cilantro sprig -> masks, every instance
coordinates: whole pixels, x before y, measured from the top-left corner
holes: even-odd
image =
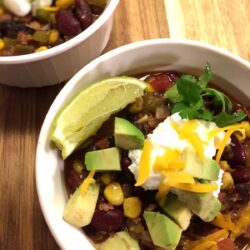
[[[164,94],[165,98],[169,100],[172,105],[172,109],[171,112],[174,113],[178,112],[182,118],[191,119],[201,119],[209,121],[214,121],[219,127],[223,127],[243,120],[247,115],[243,112],[238,112],[232,113],[233,105],[229,97],[220,91],[211,87],[207,87],[208,83],[212,81],[212,72],[210,64],[207,63],[204,71],[198,79],[191,75],[183,75],[177,79],[176,84],[174,85],[168,90]],[[205,100],[206,98],[209,99],[212,104],[216,109],[216,113],[212,111],[207,108]]]

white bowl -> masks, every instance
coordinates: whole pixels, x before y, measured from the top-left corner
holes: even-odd
[[[13,86],[24,87],[39,87],[57,84],[69,79],[85,65],[98,56],[99,56],[107,44],[111,32],[114,12],[120,0],[109,0],[107,6],[104,11],[96,21],[92,25],[75,37],[68,41],[62,44],[42,52],[18,56],[0,57],[0,83]]]
[[[87,84],[112,76],[129,74],[137,72],[143,72],[157,68],[173,70],[195,74],[199,74],[203,69],[207,61],[212,65],[214,80],[220,86],[239,100],[245,105],[250,105],[250,63],[231,53],[213,46],[197,42],[185,40],[177,40],[159,39],[134,43],[119,48],[107,53],[96,59],[86,66],[80,71],[66,84],[53,103],[46,117],[42,127],[37,147],[36,166],[36,179],[38,195],[44,217],[54,237],[61,248],[69,250],[94,249],[94,248],[81,229],[78,229],[68,224],[62,219],[63,209],[68,198],[65,189],[63,174],[63,162],[60,157],[58,150],[53,147],[48,138],[48,133],[51,123],[57,112]]]

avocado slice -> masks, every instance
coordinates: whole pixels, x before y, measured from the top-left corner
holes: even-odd
[[[138,149],[143,148],[144,140],[144,136],[143,134],[137,127],[127,120],[122,118],[116,117],[115,118],[114,134],[115,140],[115,145],[120,148],[123,149],[127,150]]]
[[[140,250],[139,244],[138,243],[133,237],[129,235],[129,233],[125,231],[121,231],[116,233],[105,241],[97,245],[96,244],[96,249],[99,250],[111,250],[115,249],[124,250]]]
[[[173,188],[171,191],[175,194],[177,195],[179,201],[180,201],[191,210],[191,212],[200,217],[203,221],[208,222],[212,221],[220,210],[221,208],[221,204],[219,200],[214,196],[212,192],[210,193],[196,193],[177,189]]]
[[[176,249],[177,246],[181,237],[182,231],[182,229],[174,222],[166,216],[158,212],[146,211],[145,211],[143,215],[143,216],[145,220],[151,237],[153,242],[156,246],[162,247],[163,249],[172,250]]]
[[[219,164],[214,160],[207,158],[203,160],[199,158],[199,157],[196,153],[193,148],[188,148],[183,151],[183,152],[182,156],[185,163],[185,166],[183,170],[184,171],[190,174],[194,177],[199,179],[203,179],[212,181],[216,181],[217,180],[219,176],[220,168]]]
[[[189,226],[192,215],[192,213],[189,208],[179,201],[175,195],[171,193],[169,193],[166,198],[164,203],[162,207],[162,211],[167,215],[184,230],[186,230],[188,227]]]
[[[81,193],[80,188],[76,189],[75,191],[68,201],[65,207],[63,215],[64,220],[73,225],[77,227],[82,227],[87,225],[91,222],[95,209],[97,202],[97,201],[99,194],[99,185],[95,183],[91,183],[88,187],[85,193]]]
[[[114,147],[111,148],[94,151],[88,152],[85,154],[85,163],[87,170],[92,171],[90,170],[101,171],[119,171],[121,170],[120,159],[120,153],[118,148]]]

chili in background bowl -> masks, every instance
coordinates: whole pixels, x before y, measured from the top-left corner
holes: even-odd
[[[85,30],[76,36],[69,40],[48,50],[30,54],[14,56],[0,56],[0,83],[12,86],[25,87],[39,87],[57,84],[69,79],[85,65],[101,54],[108,42],[112,28],[114,12],[120,0],[109,0],[102,14]]]
[[[36,162],[36,180],[38,196],[43,214],[52,234],[62,249],[94,249],[94,247],[82,230],[74,227],[65,222],[62,217],[65,205],[68,199],[68,195],[64,181],[64,163],[57,149],[51,142],[48,134],[54,118],[58,112],[84,88],[90,84],[109,77],[121,75],[134,75],[139,73],[153,71],[172,70],[197,75],[201,73],[207,61],[211,64],[214,76],[213,81],[217,84],[219,88],[230,94],[246,106],[250,106],[250,63],[239,57],[227,51],[204,43],[186,40],[156,39],[129,44],[109,52],[94,60],[77,73],[65,86],[61,91],[53,103],[46,117],[42,127],[37,147]]]

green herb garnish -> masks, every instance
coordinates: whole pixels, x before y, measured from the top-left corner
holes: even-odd
[[[171,112],[174,113],[178,112],[182,118],[191,119],[201,119],[209,121],[214,121],[219,127],[223,127],[243,120],[246,116],[245,112],[240,112],[232,113],[232,109],[233,105],[229,97],[220,91],[213,88],[207,87],[208,83],[212,81],[212,73],[211,66],[207,63],[204,71],[202,75],[197,79],[191,75],[183,75],[177,80],[175,85],[170,88],[164,95],[172,104],[172,108]],[[204,98],[207,97],[216,109],[216,113],[213,113],[206,107]]]

